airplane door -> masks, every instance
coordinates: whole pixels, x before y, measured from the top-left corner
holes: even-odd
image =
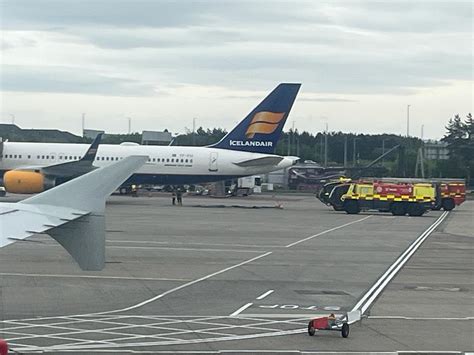
[[[209,171],[213,171],[214,172],[218,171],[218,167],[217,163],[218,153],[216,152],[211,152],[210,154],[209,167]]]

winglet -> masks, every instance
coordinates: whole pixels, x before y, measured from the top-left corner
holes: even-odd
[[[98,271],[103,269],[105,265],[105,199],[129,177],[148,160],[148,156],[130,156],[109,166],[95,170],[40,194],[22,201],[18,203],[24,204],[41,205],[71,208],[80,212],[83,216],[78,219],[47,231],[49,235],[60,243],[78,263],[82,270]]]

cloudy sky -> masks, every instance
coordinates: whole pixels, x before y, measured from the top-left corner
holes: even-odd
[[[230,129],[280,82],[299,82],[303,84],[286,126],[315,133],[322,130],[327,123],[331,131],[406,134],[407,105],[410,104],[410,134],[420,136],[422,124],[425,138],[442,138],[446,121],[456,113],[463,115],[472,112],[473,90],[473,6],[471,1],[242,1],[211,0],[207,1],[95,0],[0,0],[1,46],[1,122],[14,122],[24,128],[56,128],[80,134],[82,113],[86,114],[86,127],[100,129],[113,133],[127,132],[129,116],[134,131],[168,129],[177,134],[191,128],[194,117],[198,126]]]

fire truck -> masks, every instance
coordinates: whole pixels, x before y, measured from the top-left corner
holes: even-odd
[[[342,207],[344,211],[349,214],[357,214],[363,210],[371,210],[388,211],[397,216],[401,216],[407,214],[411,216],[420,216],[436,205],[436,187],[431,184],[423,183],[409,184],[378,182],[359,182],[350,184],[346,193],[341,196]]]
[[[387,178],[363,178],[354,182],[365,183],[379,182],[406,185],[420,183],[430,183],[436,190],[436,198],[435,205],[431,207],[434,211],[442,208],[445,210],[451,210],[463,203],[466,198],[466,190],[465,181],[461,179],[433,179]],[[319,191],[317,198],[325,204],[333,207],[336,211],[340,211],[344,210],[343,205],[342,196],[347,193],[352,182],[350,179],[341,179],[329,182]]]

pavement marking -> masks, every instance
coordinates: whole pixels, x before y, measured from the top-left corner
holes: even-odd
[[[161,316],[123,315],[121,316],[97,316],[91,319],[87,317],[81,318],[69,318],[67,323],[96,321],[101,324],[106,319],[118,319],[122,321],[112,321],[104,322],[113,326],[106,329],[81,329],[77,332],[75,328],[58,327],[56,334],[44,334],[44,323],[29,324],[27,327],[36,326],[41,334],[30,334],[34,329],[29,328],[30,332],[16,335],[23,335],[22,339],[39,339],[48,340],[53,344],[40,346],[26,344],[20,344],[15,340],[21,340],[17,338],[11,339],[16,341],[9,341],[14,351],[85,351],[89,350],[108,351],[115,348],[128,348],[135,349],[139,346],[152,346],[175,345],[199,343],[211,341],[229,341],[242,338],[254,338],[302,333],[306,328],[300,329],[305,324],[306,320],[298,322],[294,320],[274,320],[239,317],[243,324],[237,324],[233,321],[227,322],[232,317],[224,316],[175,316],[165,317]],[[127,330],[136,329],[146,327],[156,332],[145,334],[134,334],[134,330],[127,332]],[[103,334],[109,337],[98,341],[85,338],[89,335]],[[133,318],[155,321],[155,323],[133,323]],[[236,335],[232,330],[237,328],[245,330],[248,334]],[[287,324],[299,329],[286,329],[274,328]],[[11,324],[19,325],[24,322],[7,321]],[[57,344],[57,340],[70,341],[65,344]],[[196,338],[188,339],[190,334],[196,334]],[[192,324],[199,325],[196,329]],[[122,330],[122,332],[115,331],[118,329]]]
[[[254,304],[252,303],[247,303],[247,304],[241,307],[230,315],[230,317],[234,317],[241,313],[242,312],[246,309],[252,306]]]
[[[108,311],[93,313],[90,315],[103,314],[109,314],[121,312],[125,312],[131,310],[139,308],[147,304],[155,301],[166,296],[167,295],[182,289],[198,283],[228,271],[252,262],[265,257],[272,254],[272,252],[268,252],[229,267],[225,268],[221,270],[207,275],[164,292],[147,300],[125,308]]]
[[[256,298],[257,300],[261,300],[268,296],[269,295],[274,292],[274,290],[270,290],[268,291]]]
[[[261,250],[249,250],[227,249],[220,249],[198,248],[192,248],[170,247],[165,247],[143,246],[107,246],[108,249],[126,249],[151,250],[149,249],[156,250],[166,250],[189,251],[195,251],[222,252],[226,252],[247,253],[261,253]]]
[[[300,240],[287,245],[284,247],[289,248],[299,244],[317,237],[331,232],[345,227],[353,224],[361,222],[371,217],[371,215],[365,217],[336,227],[323,231],[319,233]]]
[[[449,213],[448,211],[444,211],[436,221],[432,224],[413,242],[410,245],[388,269],[362,297],[354,306],[351,311],[361,310],[360,311],[363,315],[372,304],[378,296],[385,288],[391,280],[395,277],[398,272],[436,228],[442,223]]]
[[[17,276],[30,277],[38,277],[61,278],[69,278],[102,279],[108,279],[131,280],[156,281],[177,281],[181,282],[186,281],[190,281],[190,279],[168,278],[157,278],[135,277],[108,276],[86,275],[80,275],[58,274],[41,274],[19,273],[0,273],[0,276],[12,276],[19,277]]]
[[[183,339],[175,341],[164,341],[160,342],[152,341],[142,342],[124,343],[102,344],[87,344],[74,346],[62,345],[55,345],[47,347],[42,347],[42,351],[55,351],[88,350],[92,350],[97,351],[98,349],[109,348],[126,348],[131,347],[136,348],[140,347],[159,346],[175,345],[194,344],[214,342],[233,341],[247,339],[252,339],[264,337],[271,337],[287,335],[299,334],[307,332],[307,328],[305,326],[304,328],[274,332],[254,334],[241,335],[225,336],[213,338]],[[23,348],[17,348],[16,351],[27,351],[31,349],[26,346]],[[32,350],[38,349],[36,346]]]
[[[431,320],[438,321],[436,320],[442,321],[446,320],[447,321],[467,321],[474,320],[474,316],[460,317],[417,317],[397,316],[369,316],[366,318],[371,319],[377,319],[394,320],[398,319],[403,320]]]
[[[138,241],[132,240],[128,241],[122,240],[107,240],[108,243],[129,243],[142,244],[175,245],[187,245],[185,246],[194,245],[216,246],[239,247],[251,247],[274,248],[283,248],[284,246],[267,245],[255,244],[245,244],[223,243],[214,243],[192,242],[180,242],[170,241],[172,242],[166,241],[154,241],[136,240]],[[187,239],[191,236],[186,236]]]

